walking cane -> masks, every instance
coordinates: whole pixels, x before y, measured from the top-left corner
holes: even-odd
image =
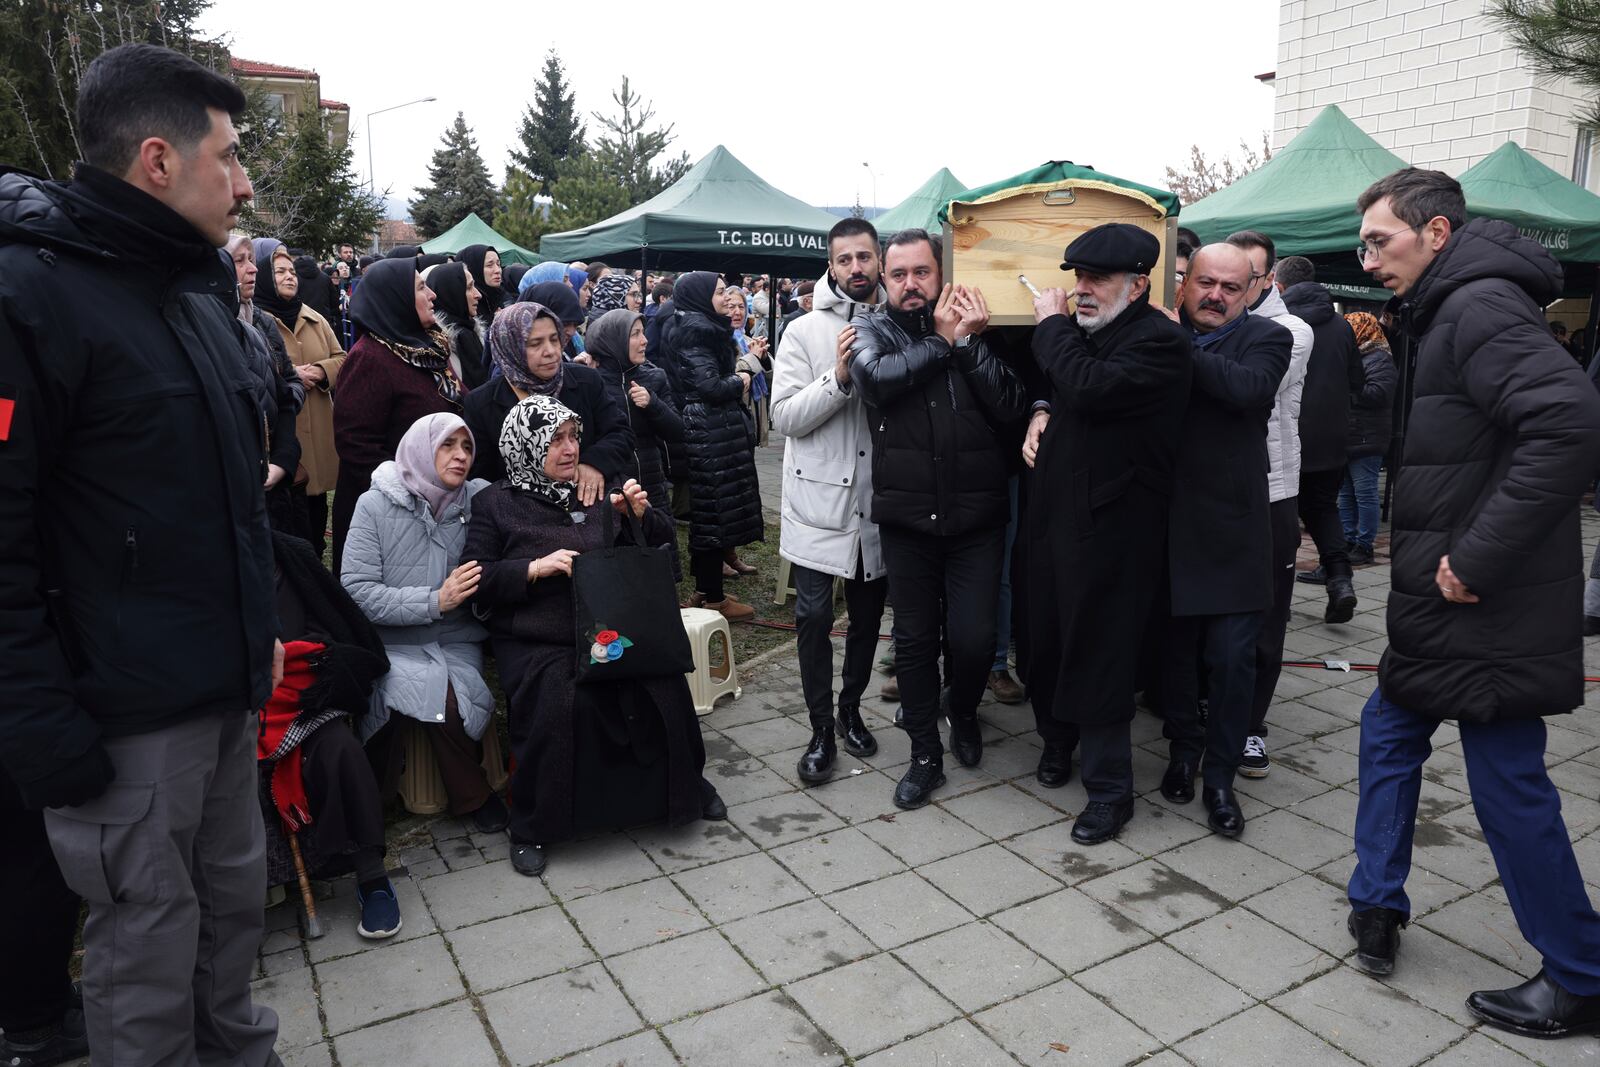
[[[305,931],[308,939],[317,939],[323,936],[322,926],[317,916],[315,902],[297,836],[293,831],[288,831],[287,836],[296,872],[305,912]]]

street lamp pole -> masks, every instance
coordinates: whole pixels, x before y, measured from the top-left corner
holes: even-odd
[[[878,208],[876,189],[876,173],[871,169],[869,161],[861,164],[863,168],[867,169],[872,178],[873,200],[872,205],[874,209]]]
[[[376,115],[426,102],[434,102],[437,98],[432,96],[377,110],[366,114],[366,130],[368,138],[369,166],[369,195],[375,196],[375,174],[373,148],[373,142],[371,132],[371,118]],[[378,233],[373,234],[372,254],[376,255],[378,251]]]

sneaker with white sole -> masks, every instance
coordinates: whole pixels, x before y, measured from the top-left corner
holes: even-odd
[[[1238,772],[1242,776],[1249,778],[1265,778],[1271,769],[1263,736],[1249,735],[1246,740]]]

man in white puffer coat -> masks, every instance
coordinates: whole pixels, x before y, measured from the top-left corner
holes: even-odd
[[[849,622],[837,708],[838,735],[846,751],[861,758],[876,754],[878,744],[861,719],[859,701],[869,678],[888,590],[878,529],[871,519],[872,445],[862,399],[849,377],[851,322],[856,315],[884,300],[877,230],[863,219],[846,218],[835,224],[828,236],[829,272],[815,287],[813,310],[794,320],[785,330],[775,359],[770,414],[772,428],[786,436],[782,490],[780,553],[789,562],[796,595],[797,647],[802,685],[813,733],[796,771],[806,784],[829,780],[836,754],[832,649],[834,579],[844,578]]]
[[[1256,685],[1249,730],[1238,774],[1251,778],[1265,777],[1271,768],[1264,741],[1267,734],[1266,716],[1281,669],[1283,648],[1293,595],[1296,558],[1301,539],[1297,502],[1301,452],[1298,423],[1303,388],[1314,340],[1312,327],[1288,311],[1275,282],[1276,252],[1270,237],[1248,229],[1229,236],[1226,242],[1244,250],[1251,262],[1250,313],[1268,318],[1288,328],[1294,337],[1290,365],[1281,381],[1267,427],[1270,515],[1273,534],[1274,604],[1264,616],[1256,645]]]

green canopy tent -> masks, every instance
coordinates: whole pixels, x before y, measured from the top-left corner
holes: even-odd
[[[939,213],[952,199],[961,195],[967,187],[946,168],[941,168],[904,200],[891,209],[870,220],[883,238],[902,230],[916,228],[935,230],[939,227]]]
[[[612,266],[663,270],[734,269],[806,278],[818,274],[827,260],[826,234],[838,219],[769,185],[720,144],[695,164],[680,180],[654,197],[619,214],[582,229],[547,235],[540,241],[540,253],[547,258],[565,261],[602,260]]]
[[[520,264],[531,266],[545,261],[545,258],[514,243],[494,230],[475,213],[469,213],[467,217],[445,232],[420,246],[423,253],[456,253],[462,248],[477,244],[489,245],[495,249],[503,265]]]

